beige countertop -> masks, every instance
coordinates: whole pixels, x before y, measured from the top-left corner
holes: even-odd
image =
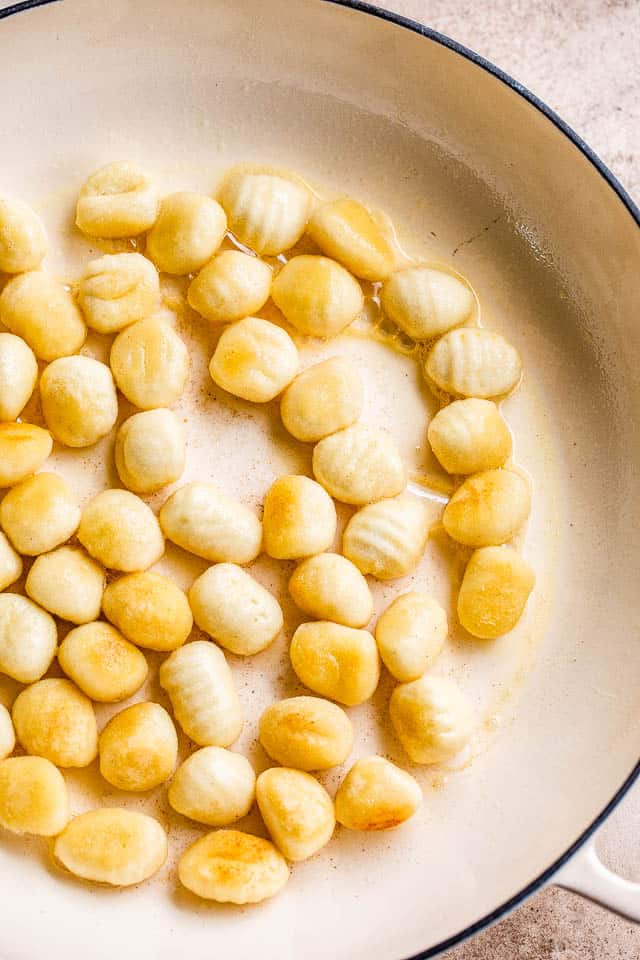
[[[640,0],[487,0],[483,3],[446,0],[380,0],[379,4],[420,21],[475,50],[513,76],[546,102],[595,150],[636,200],[640,200]],[[640,929],[566,891],[550,887],[533,898],[503,922],[446,955],[448,960],[635,960],[640,957]],[[598,848],[605,862],[631,880],[640,881],[640,785],[636,787],[599,833]]]

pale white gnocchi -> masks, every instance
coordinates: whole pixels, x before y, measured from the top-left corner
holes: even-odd
[[[193,627],[193,618],[186,595],[172,580],[154,572],[145,571],[128,574],[109,583],[103,594],[102,603],[104,614],[130,642],[147,649],[163,652],[173,651],[185,643]]]
[[[370,574],[381,580],[393,579],[410,573],[419,563],[425,550],[432,521],[432,514],[423,500],[410,494],[406,493],[391,499],[385,499],[366,506],[357,511],[349,521],[343,535],[343,553],[364,574]]]
[[[29,572],[25,584],[25,590],[28,596],[42,607],[60,618],[76,624],[87,623],[94,620],[99,616],[105,582],[105,570],[79,547],[62,546],[51,552],[37,557]]]
[[[394,497],[403,491],[407,483],[407,472],[396,444],[392,437],[377,429],[357,423],[323,439],[314,448],[312,461],[314,476],[335,499],[355,505],[362,505],[386,498]]]
[[[353,748],[354,735],[352,724],[344,710],[328,700],[309,696],[299,696],[280,701],[271,705],[262,713],[259,723],[259,741],[268,755],[284,766],[306,771],[325,770],[343,763]]]
[[[68,540],[77,531],[80,521],[81,511],[65,480],[56,474],[43,472],[23,481],[12,488],[5,496],[0,505],[0,524],[15,549],[22,555],[33,556],[48,552]]]
[[[2,591],[19,579],[22,574],[23,568],[22,558],[13,548],[5,534],[0,531],[0,591]]]
[[[159,199],[157,190],[148,174],[134,162],[117,161],[105,165],[88,177],[81,189],[76,206],[76,224],[82,232],[91,237],[114,239],[133,237],[147,231],[154,223],[158,215]]]
[[[3,760],[11,754],[15,747],[15,733],[10,713],[4,705],[0,703],[0,760]]]
[[[217,385],[231,394],[252,402],[263,403],[272,400],[285,389],[297,374],[299,363],[298,349],[286,330],[269,321],[254,317],[247,317],[226,327],[220,337],[209,365],[210,376]]]
[[[18,696],[13,704],[12,715],[17,740],[28,754],[44,757],[59,767],[85,767],[93,761],[97,753],[97,729],[95,713],[90,699],[68,679],[45,678],[27,687]]]
[[[366,580],[354,564],[343,556],[332,553],[322,553],[306,559],[298,566],[289,581],[289,592],[296,605],[304,612],[319,620],[326,620],[354,628],[364,627],[373,616],[373,598]]]
[[[80,311],[69,289],[44,271],[36,270],[16,276],[7,283],[0,295],[0,320],[9,331],[23,338],[39,359],[49,361],[75,353],[81,348],[86,338],[87,330]]]
[[[388,317],[411,338],[419,341],[442,335],[449,330],[462,324],[471,316],[475,301],[473,292],[461,279],[445,271],[424,265],[417,265],[395,272],[383,284],[380,295],[382,308]]]
[[[143,410],[169,406],[179,399],[183,392],[188,378],[190,362],[186,346],[164,315],[154,314],[129,326],[118,334],[111,347],[110,364],[114,379],[119,389],[133,405]]]
[[[326,551],[332,544],[336,533],[337,517],[334,503],[321,485],[307,477],[299,475],[279,477],[269,489],[265,497],[263,520],[264,548],[269,555],[277,559],[299,559]]]
[[[153,264],[139,253],[116,253],[90,261],[86,266],[77,286],[77,299],[88,327],[102,334],[116,333],[135,322],[150,316],[159,307],[160,291],[158,274]]]
[[[364,296],[360,285],[350,273],[336,261],[323,256],[301,255],[290,259],[276,276],[271,289],[271,297],[288,322],[302,334],[322,338],[334,337],[352,323],[364,306]]]
[[[180,881],[188,890],[205,899],[226,903],[243,904],[259,902],[274,895],[282,888],[289,878],[289,869],[285,860],[273,844],[266,840],[240,831],[225,829],[215,831],[200,838],[185,851],[178,864],[178,873]]]
[[[146,253],[160,271],[172,274],[183,275],[195,272],[207,263],[221,244],[227,229],[226,215],[221,205],[208,196],[194,192],[184,191],[166,196],[161,202],[158,216],[147,236]]]
[[[0,423],[0,487],[8,487],[19,483],[40,468],[51,452],[53,444],[51,433],[39,426],[23,422]]]
[[[58,835],[67,825],[70,815],[68,791],[62,773],[46,758],[34,756],[21,756],[0,760],[0,826],[9,831],[20,834],[24,833],[49,837]]]
[[[109,569],[127,572],[143,571],[158,561],[164,552],[164,538],[155,514],[141,499],[129,491],[110,489],[97,494],[83,509],[78,531],[78,538],[89,554]]]
[[[118,413],[118,403],[113,377],[109,367],[93,358],[84,356],[69,356],[55,360],[47,366],[40,379],[40,393],[44,418],[50,431],[58,442],[71,447],[89,447],[109,433],[115,424]]]
[[[190,819],[216,827],[227,826],[243,817],[249,812],[255,797],[256,778],[252,766],[244,756],[220,747],[208,746],[195,751],[178,767],[169,786],[168,799],[173,809]]]
[[[160,704],[152,702],[140,702],[127,707],[111,718],[102,731],[99,738],[99,757],[100,773],[108,783],[120,790],[143,792],[151,789],[166,781],[175,769],[177,761],[178,740],[174,725],[168,713]]]
[[[400,742],[411,760],[419,764],[434,764],[450,759],[460,752],[470,740],[474,727],[473,713],[467,698],[453,681],[445,677],[425,675],[415,681],[398,685],[393,691],[389,706],[391,721]]]
[[[112,626],[102,621],[95,621],[75,628],[66,635],[58,651],[58,661],[63,671],[91,700],[108,703],[117,702],[127,699],[135,693],[146,680],[148,669],[147,661],[141,651],[127,640]]]
[[[280,173],[250,170],[240,167],[227,174],[219,192],[218,198],[227,215],[229,226],[235,237],[258,254],[276,256],[295,245],[304,232],[312,206],[312,195],[299,180]]]
[[[37,269],[47,252],[47,239],[44,227],[40,219],[30,207],[21,200],[0,197],[0,273],[15,274]]]
[[[224,648],[237,655],[248,656],[258,653],[271,644],[283,627],[282,609],[274,596],[237,564],[222,563],[210,567],[193,583],[188,595],[195,622],[206,633]]]
[[[161,665],[159,676],[160,684],[168,693],[176,719],[188,737],[200,746],[228,746],[239,737],[243,724],[242,711],[229,666],[222,651],[210,641],[194,641],[176,650]]]
[[[320,695],[350,706],[362,703],[372,696],[378,684],[380,673],[379,656],[374,637],[366,630],[352,628],[326,621],[316,621],[301,624],[294,633],[290,647],[290,656],[292,667],[302,683]]]
[[[436,660],[444,646],[448,631],[447,613],[433,598],[423,592],[411,591],[397,597],[386,609],[379,618],[376,625],[375,636],[382,661],[396,680],[406,682],[418,679]]]
[[[20,595],[11,593],[0,593],[0,672],[22,683],[32,683],[38,680],[46,673],[55,655],[57,643],[57,629],[53,617],[30,600]]]
[[[194,482],[182,486],[169,497],[161,509],[159,518],[162,529],[167,538],[184,549],[214,563],[227,562],[242,564],[251,562],[260,553],[262,542],[262,525],[254,512],[236,500],[223,493],[218,487],[210,483]]]
[[[171,410],[160,408],[134,414],[122,423],[117,432],[114,452],[116,468],[123,485],[135,493],[150,494],[179,479],[185,467],[185,441],[182,426],[176,415]]]
[[[297,862],[307,859],[316,853],[330,841],[335,827],[335,817],[333,801],[323,786],[311,774],[298,770],[279,767],[265,770],[258,778],[256,785],[256,798],[261,815],[273,841],[287,860]]]
[[[521,379],[522,366],[518,351],[499,334],[482,328],[463,328],[450,331],[438,340],[425,357],[424,370],[427,381],[446,394],[458,397],[473,397],[487,399],[501,397],[511,392]]]
[[[296,439],[307,442],[316,442],[336,432],[352,425],[361,416],[364,400],[364,389],[360,378],[352,363],[341,357],[331,357],[304,370],[294,379],[283,394],[280,407],[282,420],[285,427]]]
[[[37,381],[38,369],[36,358],[32,350],[21,337],[6,332],[0,334],[0,421],[12,421],[18,417],[31,397]]]
[[[392,248],[370,213],[363,205],[352,199],[344,197],[319,206],[309,221],[308,232],[323,253],[342,264],[357,277],[372,281],[384,280],[395,268],[395,258]]]
[[[511,539],[529,515],[531,504],[530,487],[521,475],[505,469],[484,472],[468,478],[453,495],[445,508],[442,520],[446,532],[455,540],[468,546],[480,547],[501,544]]]
[[[457,601],[458,617],[462,626],[471,634],[481,639],[494,639],[511,631],[521,617],[535,582],[535,576],[529,564],[510,546],[489,546],[477,550],[473,553],[465,570]]]
[[[188,302],[193,309],[212,323],[231,323],[256,313],[266,302],[270,294],[272,278],[272,271],[269,265],[258,258],[237,250],[225,250],[213,258],[198,274],[192,281],[188,290]]]
[[[336,818],[340,824],[352,830],[365,831],[377,831],[396,827],[410,818],[422,804],[422,792],[416,780],[404,770],[380,756],[370,756],[359,760],[351,767],[338,789],[335,799]]]
[[[471,474],[503,467],[512,452],[512,436],[497,407],[492,401],[474,398],[468,398],[450,403],[438,412],[429,424],[428,439],[434,454],[445,470],[451,474]]]

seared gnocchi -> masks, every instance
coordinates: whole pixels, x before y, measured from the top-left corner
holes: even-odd
[[[10,713],[4,705],[0,703],[0,760],[3,760],[11,754],[15,747],[15,733]]]
[[[63,671],[91,700],[109,703],[127,699],[135,693],[146,680],[148,669],[147,661],[141,651],[122,636],[114,627],[102,621],[94,621],[71,630],[65,637],[58,651],[58,661]]]
[[[189,356],[184,343],[163,315],[154,314],[129,326],[118,334],[111,347],[110,364],[114,379],[119,389],[133,405],[143,410],[169,406],[179,399],[185,388],[189,371]]]
[[[38,556],[30,570],[25,583],[25,590],[29,597],[42,607],[60,618],[76,624],[82,624],[94,620],[99,616],[105,582],[105,570],[79,547],[62,546],[49,553]]]
[[[469,742],[474,728],[473,714],[469,702],[455,683],[446,677],[424,675],[420,679],[397,686],[392,693],[389,707],[391,721],[399,740],[411,760],[418,764],[431,764],[443,762],[457,755]]]
[[[398,495],[407,486],[407,473],[398,449],[393,439],[385,433],[370,427],[357,423],[322,440],[315,446],[313,454],[313,475],[336,500],[356,505],[362,505]]]
[[[448,631],[446,611],[430,596],[422,592],[412,591],[397,597],[380,616],[376,625],[375,636],[382,661],[397,681],[406,682],[417,679],[434,663],[444,646]]]
[[[273,844],[261,838],[237,830],[217,830],[202,837],[189,847],[182,856],[178,865],[178,873],[181,883],[189,890],[202,898],[219,902],[241,904],[256,903],[274,895],[282,888],[289,878],[289,869],[285,860]]]
[[[279,559],[299,559],[325,551],[332,545],[336,533],[337,517],[334,503],[321,485],[306,477],[295,475],[279,477],[272,485],[265,496],[263,521],[264,549],[272,557]]]
[[[115,444],[115,463],[118,474],[124,486],[135,493],[150,494],[179,479],[185,467],[185,445],[183,429],[176,415],[169,409],[154,409],[135,414],[123,422],[117,432]]]
[[[80,311],[70,291],[53,277],[43,271],[36,270],[13,277],[6,285],[0,295],[0,320],[9,331],[24,339],[37,357],[47,362],[75,353],[80,350],[86,338],[87,330]]]
[[[298,349],[286,330],[269,321],[249,316],[226,327],[219,339],[209,366],[210,375],[217,385],[231,394],[255,403],[264,403],[274,399],[292,381],[298,370],[299,362]]]
[[[212,323],[231,323],[252,315],[262,308],[271,294],[272,271],[269,265],[256,257],[236,250],[225,250],[217,255],[203,267],[191,283],[188,290],[188,302],[193,309]]]
[[[98,494],[84,507],[78,530],[78,538],[89,554],[109,569],[127,572],[142,571],[156,562],[164,552],[164,539],[157,518],[146,504],[130,491],[111,489]]]
[[[0,423],[0,487],[9,487],[21,482],[41,467],[51,452],[53,444],[51,433],[39,426],[23,422]]]
[[[377,831],[396,827],[410,818],[419,808],[422,802],[422,792],[416,780],[404,770],[379,755],[360,759],[351,767],[338,789],[335,800],[336,819],[344,826],[352,830],[367,831]]]
[[[0,593],[0,671],[13,679],[26,684],[39,680],[47,671],[55,655],[57,643],[57,628],[52,616],[30,600],[20,595],[11,593]]]
[[[512,452],[512,440],[510,430],[493,401],[474,398],[468,398],[452,402],[440,410],[429,424],[428,439],[434,454],[444,469],[451,474],[471,474],[503,467]]]
[[[44,757],[59,767],[85,767],[93,761],[97,753],[97,729],[95,713],[90,699],[68,679],[45,678],[27,687],[18,696],[13,704],[12,715],[17,740],[28,754]]]
[[[185,643],[193,627],[193,618],[186,595],[172,580],[154,572],[145,571],[128,574],[109,583],[104,592],[102,600],[103,609],[106,616],[130,642],[147,649],[163,652],[173,651]]]
[[[381,290],[381,305],[388,317],[411,338],[419,341],[442,335],[449,330],[462,324],[469,318],[473,310],[475,299],[472,291],[461,279],[445,271],[424,265],[417,265],[395,272],[384,283]]]
[[[0,826],[9,831],[20,834],[24,833],[49,837],[58,835],[67,825],[70,815],[68,791],[62,773],[46,758],[34,756],[18,756],[0,761]]]
[[[370,574],[381,580],[393,579],[408,574],[418,565],[425,551],[431,524],[431,514],[424,501],[413,495],[406,493],[391,499],[385,499],[366,506],[355,513],[348,523],[343,535],[343,554],[364,574]]]
[[[293,669],[301,681],[314,692],[349,706],[360,704],[371,697],[378,684],[380,672],[378,651],[373,636],[367,631],[324,621],[302,623],[294,633],[290,647],[290,656]]]
[[[309,696],[298,696],[274,703],[261,714],[259,725],[259,740],[267,754],[282,765],[306,771],[325,770],[343,763],[351,751],[354,739],[353,729],[348,716],[341,708],[328,700]]]
[[[27,204],[20,200],[0,197],[0,273],[15,274],[37,269],[47,252],[47,237],[41,220]]]
[[[343,556],[332,553],[321,553],[306,559],[298,566],[289,581],[289,591],[293,600],[302,611],[319,620],[327,620],[349,627],[364,627],[370,620],[373,614],[373,598],[366,580],[354,564]]]
[[[166,781],[173,773],[177,760],[178,741],[174,725],[167,711],[159,704],[152,702],[140,702],[126,708],[111,718],[102,731],[99,738],[99,755],[100,771],[105,780],[118,789],[137,792],[147,791]]]
[[[5,496],[0,505],[0,524],[14,547],[21,555],[34,556],[48,552],[68,540],[77,530],[80,522],[81,511],[65,480],[56,474],[43,472],[23,481],[12,488]]]
[[[245,816],[251,807],[255,797],[256,778],[252,766],[244,756],[218,746],[208,746],[195,751],[178,767],[169,786],[168,799],[173,809],[190,819],[216,827],[226,826]]]
[[[484,472],[468,478],[453,495],[444,510],[442,521],[446,532],[455,540],[468,546],[478,547],[502,544],[511,539],[529,515],[531,503],[529,486],[520,474],[504,469]]]
[[[462,328],[448,332],[437,341],[425,358],[424,371],[428,382],[444,393],[457,397],[495,398],[506,395],[512,391],[521,379],[522,365],[518,352],[500,334],[481,328]]]
[[[15,420],[20,414],[32,395],[37,380],[38,370],[37,362],[33,351],[22,338],[11,333],[0,333],[0,422]]]
[[[275,278],[271,291],[272,298],[288,322],[302,334],[322,338],[333,338],[352,322],[364,307],[364,297],[360,285],[348,271],[335,261],[323,256],[301,255],[289,260]]]
[[[312,204],[311,194],[299,180],[281,173],[252,170],[240,167],[227,174],[219,192],[218,198],[227,215],[229,227],[238,240],[259,254],[275,256],[291,248],[301,237],[307,224]]]
[[[512,630],[520,618],[536,580],[530,565],[510,546],[490,546],[476,550],[467,564],[458,597],[457,610],[461,625],[471,634],[481,639],[494,639]]]
[[[282,396],[280,411],[284,426],[296,439],[307,442],[316,442],[353,424],[361,416],[364,400],[364,389],[358,373],[345,358],[333,357],[305,369],[293,380]]]
[[[212,483],[193,482],[182,486],[169,497],[161,509],[159,519],[165,536],[180,547],[213,563],[224,562],[243,564],[251,562],[260,553],[262,542],[262,524],[251,510],[236,500],[228,496]]]
[[[90,357],[72,356],[54,360],[44,371],[40,381],[40,393],[44,418],[50,431],[59,443],[72,447],[89,447],[109,433],[115,424],[118,413],[118,402],[112,374],[106,365]]]
[[[19,579],[22,574],[23,568],[22,558],[13,548],[5,534],[0,531],[0,591],[4,591],[9,586]]]
[[[323,253],[342,264],[357,277],[372,281],[384,280],[395,268],[395,258],[392,248],[368,210],[355,200],[345,197],[324,204],[316,209],[309,223],[308,232]]]
[[[221,244],[227,228],[226,216],[220,204],[206,195],[185,191],[171,194],[161,201],[158,217],[147,236],[146,253],[159,270],[171,274],[184,275],[197,271],[207,263]]]
[[[158,274],[153,264],[139,253],[118,253],[102,257],[88,262],[77,286],[77,299],[88,327],[102,334],[116,333],[135,322],[150,316],[159,307],[160,291]]]
[[[323,786],[311,774],[298,770],[279,767],[268,769],[261,773],[256,783],[256,798],[261,815],[274,843],[288,861],[297,862],[307,859],[316,853],[330,841],[335,827],[335,817],[333,801]]]
[[[149,175],[134,162],[118,161],[105,165],[91,175],[81,188],[76,207],[76,224],[81,231],[91,237],[114,239],[132,237],[143,233],[153,225],[158,215],[159,195]]]

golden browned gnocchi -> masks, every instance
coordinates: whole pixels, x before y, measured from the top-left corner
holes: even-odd
[[[302,236],[310,214],[312,199],[310,192],[297,178],[281,173],[259,171],[240,167],[228,172],[220,189],[218,198],[227,215],[229,227],[238,240],[259,254],[275,256],[291,248]]]
[[[29,400],[36,385],[38,370],[37,362],[34,353],[22,338],[11,333],[0,333],[0,421],[12,421],[18,417]]]
[[[181,883],[189,890],[202,898],[224,903],[230,902],[237,904],[256,903],[274,895],[282,888],[289,878],[289,869],[283,857],[271,842],[237,830],[217,830],[202,837],[189,847],[182,856],[178,865],[178,874]]]
[[[326,551],[332,544],[335,536],[337,521],[335,505],[322,486],[305,476],[294,475],[280,477],[272,484],[265,497],[263,518],[264,548],[269,555],[277,559],[299,559]]]
[[[262,524],[251,510],[236,500],[226,495],[215,485],[210,483],[194,482],[181,487],[172,494],[163,505],[159,517],[161,526],[166,537],[184,549],[214,563],[227,562],[242,564],[251,562],[260,553],[262,542]]]
[[[81,511],[64,478],[52,473],[41,473],[23,481],[8,492],[0,505],[0,524],[16,550],[23,555],[34,556],[51,551],[68,539],[77,531],[80,520]]]
[[[227,250],[220,253],[206,265],[202,269],[190,284],[188,291],[188,301],[191,308],[213,323],[231,323],[256,313],[266,302],[270,294],[272,278],[272,271],[269,265],[258,258],[237,250]]]
[[[116,333],[135,322],[151,315],[159,307],[160,291],[158,274],[153,264],[139,253],[119,253],[92,260],[87,264],[77,286],[77,297],[87,326],[102,334]]]
[[[0,531],[0,591],[2,591],[19,579],[22,574],[23,568],[22,557],[14,550],[5,534]]]
[[[76,209],[76,224],[81,231],[91,237],[116,239],[137,236],[152,227],[158,215],[159,203],[158,193],[148,174],[134,162],[118,161],[103,166],[89,177],[81,188]]]
[[[0,760],[3,760],[12,753],[15,747],[15,734],[10,713],[4,705],[0,703]]]
[[[535,576],[530,566],[515,550],[507,546],[489,546],[477,550],[473,553],[465,571],[458,597],[457,606],[458,616],[461,624],[470,634],[483,639],[493,639],[511,631],[520,618],[535,582]]]
[[[219,339],[209,366],[210,375],[215,383],[228,392],[251,402],[264,403],[273,399],[287,387],[297,373],[299,364],[298,349],[287,332],[270,321],[254,317],[247,317],[226,327]]]
[[[168,798],[173,809],[190,819],[213,826],[227,826],[246,815],[254,802],[256,778],[252,766],[244,756],[217,746],[208,746],[198,750],[187,758],[177,769],[169,787]]]
[[[274,596],[238,565],[228,563],[221,563],[208,568],[193,584],[188,595],[195,622],[207,634],[224,648],[237,655],[246,656],[256,654],[272,643],[283,627],[283,616],[281,608]]]
[[[362,505],[400,494],[407,484],[407,472],[396,444],[390,436],[374,428],[357,423],[323,439],[315,446],[313,454],[313,471],[316,478],[335,499],[355,505]]]
[[[512,449],[511,434],[496,405],[492,401],[474,398],[468,398],[453,402],[439,411],[428,426],[428,439],[435,456],[446,471],[451,474],[471,474],[502,467],[511,455]]]
[[[378,684],[380,672],[378,651],[372,634],[365,630],[355,629],[326,621],[302,623],[295,631],[290,646],[290,656],[293,669],[301,681],[314,692],[349,706],[360,704],[372,696]]]
[[[364,401],[364,389],[360,378],[352,363],[341,357],[332,357],[308,368],[299,374],[284,392],[281,402],[281,415],[284,426],[296,439],[308,442],[316,442],[331,434],[350,426],[360,417]]]
[[[459,278],[443,270],[419,264],[396,272],[383,284],[381,292],[381,304],[384,311],[391,320],[410,337],[416,340],[425,340],[441,335],[465,322],[471,315],[475,301],[472,290]]]
[[[39,426],[23,422],[17,422],[0,423],[0,487],[12,486],[22,481],[39,468],[50,454],[53,443],[50,433]]]
[[[144,410],[169,406],[179,399],[183,392],[187,381],[190,362],[186,346],[164,315],[154,314],[129,326],[118,334],[112,345],[110,355],[110,365],[117,386],[127,399],[137,407]]]
[[[448,632],[448,624],[445,610],[430,596],[421,592],[411,591],[396,598],[381,615],[376,625],[375,636],[382,661],[397,681],[406,682],[417,679],[434,663],[443,648]]]
[[[459,397],[473,397],[487,399],[503,396],[511,392],[521,379],[522,365],[517,351],[500,334],[481,328],[462,328],[448,332],[437,341],[425,358],[424,370],[427,381],[444,393]]]
[[[279,767],[266,770],[259,776],[256,785],[256,797],[260,812],[274,843],[289,862],[298,862],[310,858],[330,841],[335,827],[335,818],[333,801],[323,786],[307,772]]]
[[[228,746],[236,740],[243,726],[242,712],[230,669],[223,653],[215,644],[207,641],[194,641],[173,652],[161,666],[159,675],[160,685],[168,692],[176,719],[188,737],[200,746]]]
[[[44,418],[55,439],[69,447],[84,447],[92,445],[111,431],[117,419],[118,407],[116,391],[112,375],[108,366],[90,357],[80,356],[71,356],[54,360],[44,371],[40,381],[40,393]]]
[[[99,739],[99,751],[100,771],[105,780],[118,789],[139,792],[147,791],[166,781],[173,773],[177,760],[178,741],[174,725],[167,711],[159,704],[152,702],[141,702],[128,707],[111,718],[101,733]]]
[[[361,203],[345,197],[327,203],[317,208],[309,222],[308,232],[323,253],[341,263],[355,276],[372,281],[384,280],[394,270],[395,260],[393,250],[368,210]]]
[[[37,270],[15,276],[5,287],[0,296],[0,319],[9,331],[23,338],[39,359],[49,361],[75,353],[81,348],[86,338],[87,331],[80,311],[67,287],[45,272]]]
[[[529,486],[523,477],[509,469],[490,470],[470,477],[461,485],[448,502],[443,515],[443,526],[451,538],[468,546],[480,547],[501,544],[511,539],[529,515],[531,502]]]
[[[52,552],[40,555],[33,564],[26,579],[25,590],[29,597],[48,611],[65,620],[78,624],[88,623],[99,616],[105,582],[105,570],[91,558],[80,547],[62,546]]]
[[[161,202],[158,216],[147,236],[146,253],[160,271],[172,274],[183,275],[195,272],[207,263],[221,244],[227,229],[226,215],[221,205],[208,196],[194,192],[184,191],[174,193],[164,198]]]
[[[350,769],[338,789],[335,799],[336,820],[347,828],[360,831],[377,831],[396,827],[410,818],[422,804],[422,792],[416,780],[406,772],[381,756],[371,756],[358,760]]]
[[[307,614],[319,620],[327,620],[350,627],[356,628],[366,626],[373,614],[373,599],[366,580],[354,564],[341,555],[332,553],[322,553],[304,560],[297,568],[289,581],[289,591],[296,605]]]
[[[16,274],[33,270],[39,267],[47,251],[47,239],[43,224],[39,218],[27,204],[20,200],[0,197],[0,273]]]
[[[334,703],[324,699],[308,696],[298,696],[274,703],[261,714],[259,725],[259,741],[268,755],[284,766],[306,771],[325,770],[343,763],[352,749],[354,737],[352,725],[346,713]]]
[[[355,513],[348,523],[343,535],[343,553],[364,574],[370,574],[381,580],[393,579],[408,574],[418,565],[425,551],[431,524],[431,513],[424,501],[413,495],[406,493],[391,499],[384,499],[364,507]]]
[[[137,812],[116,808],[105,808],[87,812],[73,818],[66,828],[56,839],[53,850],[56,861],[74,875],[86,880],[118,886],[128,886],[140,883],[156,873],[166,860],[168,850],[167,837],[163,827],[153,818]]]
[[[389,710],[392,724],[403,747],[411,760],[419,764],[433,764],[448,760],[460,752],[470,739],[474,725],[473,713],[467,699],[453,681],[445,677],[424,675],[420,679],[397,686],[392,693]]]
[[[118,474],[123,484],[132,492],[147,494],[152,493],[177,480],[183,472],[185,463],[185,446],[184,433],[179,420],[171,410],[161,408],[134,414],[122,423],[116,435],[115,450],[115,461]]]
[[[288,322],[304,335],[325,338],[334,337],[352,323],[364,306],[364,297],[360,285],[350,273],[336,261],[323,256],[301,255],[290,259],[276,277],[272,285],[271,296]]]
[[[143,571],[160,559],[164,552],[164,539],[157,519],[149,507],[138,497],[129,491],[110,489],[97,494],[84,508],[78,530],[78,538],[89,554],[109,569],[127,572]]]
[[[172,651],[185,644],[193,625],[193,618],[186,595],[172,580],[159,574],[147,571],[129,574],[111,582],[104,591],[102,602],[105,615],[122,633],[129,641],[147,649],[164,652]]]
[[[99,620],[75,628],[66,635],[58,651],[58,661],[65,674],[91,699],[98,702],[118,702],[132,696],[146,680],[148,669],[147,661],[141,651],[127,640],[111,625]]]
[[[48,759],[34,756],[22,756],[1,760],[0,765],[0,826],[15,833],[27,833],[42,836],[57,836],[68,823],[70,814],[67,788],[62,774]]]
[[[59,767],[84,767],[91,763],[97,754],[97,730],[95,713],[91,701],[68,679],[46,678],[27,687],[18,696],[13,705],[12,714],[17,740],[28,754],[44,757]]]
[[[49,667],[55,654],[57,643],[57,630],[55,622],[49,614],[30,600],[20,595],[11,593],[0,593],[0,672],[22,683],[31,683],[41,678]]]

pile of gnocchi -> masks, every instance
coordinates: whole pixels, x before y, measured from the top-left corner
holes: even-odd
[[[430,672],[449,635],[446,610],[424,591],[399,592],[370,630],[374,607],[369,577],[384,581],[405,577],[421,562],[433,525],[433,514],[411,488],[406,465],[392,436],[361,422],[364,388],[354,366],[339,354],[300,370],[305,338],[332,339],[356,322],[369,292],[389,324],[414,343],[424,376],[442,405],[428,427],[429,446],[456,488],[443,511],[440,528],[469,554],[457,601],[459,623],[472,637],[491,641],[517,624],[534,584],[534,573],[512,543],[532,508],[529,483],[511,463],[512,437],[497,404],[521,381],[521,359],[508,341],[474,321],[474,293],[463,279],[445,267],[402,261],[383,220],[350,197],[322,202],[300,178],[285,171],[240,166],[227,173],[215,198],[190,191],[160,197],[152,177],[133,163],[116,162],[93,173],[80,189],[74,223],[94,243],[136,239],[129,249],[92,259],[71,288],[41,268],[48,240],[38,216],[20,200],[0,199],[0,488],[0,671],[22,686],[9,711],[0,705],[0,824],[5,830],[50,838],[57,865],[85,880],[121,886],[140,883],[160,869],[168,854],[168,834],[156,818],[126,808],[104,807],[72,816],[63,770],[97,763],[106,784],[136,794],[168,785],[168,802],[177,813],[209,828],[178,860],[179,882],[204,899],[241,904],[259,902],[284,887],[290,864],[312,857],[331,840],[336,823],[357,832],[394,828],[415,814],[423,798],[415,777],[380,755],[361,758],[351,766],[333,798],[313,774],[346,763],[355,740],[347,709],[372,698],[384,667],[396,681],[387,715],[410,762],[437,765],[457,755],[469,741],[476,722],[467,697],[451,679]],[[257,405],[278,399],[282,424],[296,442],[313,445],[312,476],[282,475],[265,492],[263,518],[206,479],[175,487],[156,516],[144,498],[180,480],[187,456],[183,424],[172,410],[190,377],[190,354],[161,307],[161,274],[188,278],[187,303],[203,322],[221,330],[208,370],[218,388]],[[275,560],[296,562],[287,589],[306,620],[293,632],[289,652],[292,669],[310,693],[274,702],[259,717],[259,743],[274,764],[257,777],[247,758],[231,749],[243,727],[243,710],[225,652],[249,658],[265,650],[284,629],[280,602],[245,569],[262,551]],[[63,477],[45,468],[54,443],[83,451],[115,429],[119,410],[118,390],[137,410],[116,428],[114,456],[121,487],[102,490],[82,506]],[[149,700],[126,705],[98,731],[94,703],[124,703],[144,686],[150,669],[145,650],[165,655],[158,676],[173,711]],[[210,564],[185,593],[173,580],[151,569],[164,554],[166,539]],[[88,330],[111,337],[109,365],[81,353]],[[271,840],[232,828],[256,803]],[[37,385],[45,427],[20,419]],[[354,508],[336,553],[336,501]],[[177,727],[195,748],[180,765]],[[258,316],[270,299],[278,310],[278,323]],[[194,623],[208,639],[191,639]]]

